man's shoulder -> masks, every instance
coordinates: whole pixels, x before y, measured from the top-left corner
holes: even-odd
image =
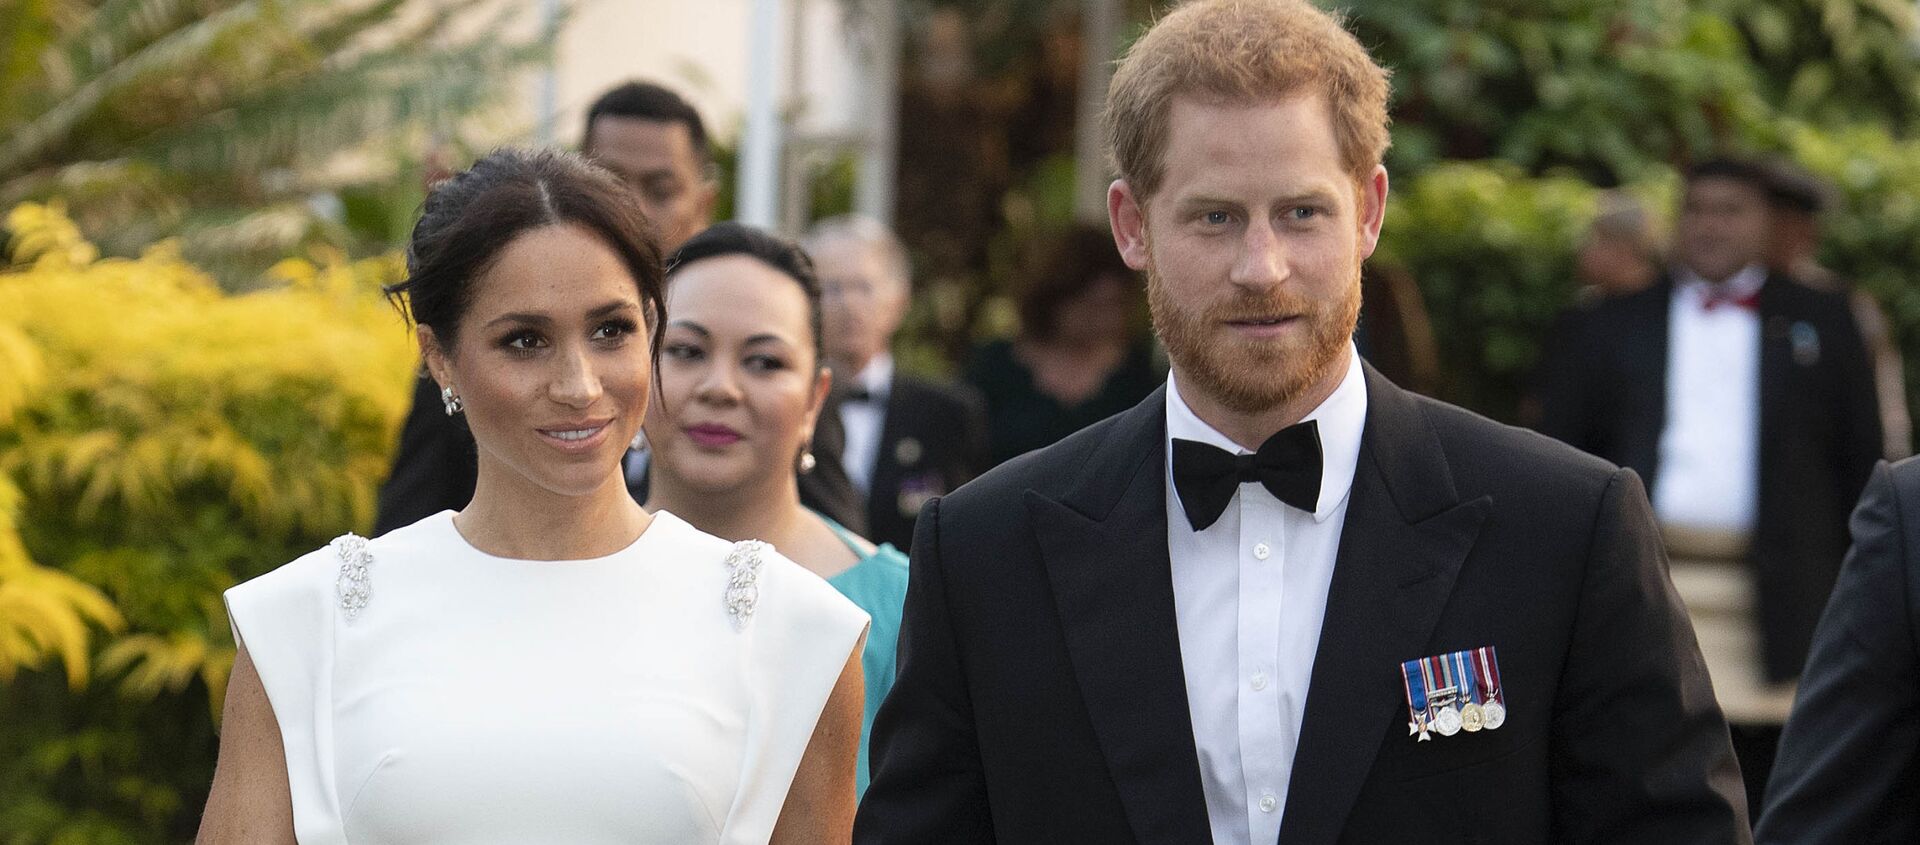
[[[1082,480],[1084,473],[1090,469],[1100,449],[1130,415],[1141,411],[1137,408],[1094,424],[1049,446],[1023,454],[1002,463],[949,494],[943,504],[943,515],[956,508],[964,510],[979,507],[998,508],[1021,502],[1028,490],[1049,498],[1058,498]]]
[[[1412,395],[1412,400],[1438,440],[1463,498],[1492,494],[1501,499],[1511,499],[1515,494],[1530,497],[1574,496],[1587,500],[1612,483],[1620,468],[1614,464],[1532,430],[1497,422],[1467,409],[1427,397]]]

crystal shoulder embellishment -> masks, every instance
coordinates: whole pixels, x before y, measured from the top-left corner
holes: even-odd
[[[367,539],[348,532],[330,543],[340,561],[339,573],[336,580],[336,590],[341,608],[349,620],[353,620],[370,602],[372,591],[369,568],[374,559],[367,549]]]
[[[758,594],[757,580],[762,565],[764,553],[770,548],[764,541],[749,540],[736,543],[725,561],[729,575],[725,598],[726,609],[736,631],[743,630],[756,609]]]

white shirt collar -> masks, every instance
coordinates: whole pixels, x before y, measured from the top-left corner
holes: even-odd
[[[1349,360],[1346,373],[1331,395],[1301,420],[1316,420],[1323,453],[1322,481],[1317,505],[1312,515],[1316,523],[1325,522],[1350,495],[1369,403],[1358,351],[1350,340],[1347,351]],[[1168,462],[1171,467],[1171,440],[1175,438],[1205,443],[1237,455],[1250,452],[1199,418],[1181,397],[1174,373],[1168,373],[1166,416]]]
[[[889,393],[895,372],[895,364],[890,354],[883,352],[870,359],[866,366],[849,381],[849,387],[867,390],[868,394],[876,398],[884,397]]]
[[[1712,290],[1724,290],[1729,296],[1742,297],[1756,293],[1766,283],[1767,273],[1763,266],[1756,263],[1747,265],[1720,285],[1708,281],[1684,265],[1677,265],[1674,275],[1677,285],[1697,297],[1703,297]]]

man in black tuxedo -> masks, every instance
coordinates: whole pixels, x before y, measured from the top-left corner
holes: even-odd
[[[1847,547],[1847,517],[1883,447],[1872,368],[1844,293],[1815,290],[1763,265],[1769,224],[1767,170],[1756,163],[1726,158],[1700,163],[1688,172],[1669,274],[1649,290],[1600,302],[1565,318],[1551,343],[1540,373],[1540,430],[1645,477],[1672,563],[1672,578],[1691,610],[1719,702],[1731,723],[1752,805],[1757,806],[1812,634]]]
[[[1850,845],[1868,842],[1913,842],[1920,839],[1920,803],[1915,800],[1920,774],[1920,472],[1919,458],[1877,467],[1852,518],[1852,547],[1816,630],[1792,714],[1786,726],[1756,836],[1758,842],[1785,845]]]
[[[821,280],[825,349],[836,379],[829,410],[841,423],[846,436],[843,462],[855,489],[865,496],[869,540],[909,548],[917,515],[927,501],[955,489],[978,474],[989,463],[984,401],[966,385],[945,385],[899,373],[889,348],[905,314],[910,290],[910,267],[904,246],[884,224],[866,217],[844,216],[818,222],[803,239]]]
[[[856,821],[856,843],[1005,842],[1055,843],[1747,842],[1746,811],[1727,734],[1684,613],[1667,579],[1651,514],[1637,476],[1549,440],[1401,390],[1359,361],[1350,338],[1359,312],[1361,264],[1377,244],[1386,202],[1386,75],[1337,21],[1304,0],[1202,0],[1177,7],[1137,41],[1118,67],[1108,96],[1109,144],[1121,178],[1109,188],[1109,216],[1122,256],[1147,274],[1154,324],[1173,364],[1169,383],[1140,405],[1053,446],[1007,463],[924,509],[916,534],[895,685],[872,730],[873,780]]]
[[[633,187],[646,215],[657,227],[665,255],[710,224],[718,189],[703,121],[695,108],[671,90],[651,83],[628,82],[603,94],[587,111],[581,152],[614,172]],[[380,493],[374,536],[444,510],[464,508],[472,496],[476,479],[475,444],[463,421],[446,412],[437,385],[423,373],[417,381],[412,407],[402,430],[393,465]],[[818,466],[800,478],[802,502],[859,532],[865,529],[865,514],[839,460],[840,436],[837,421],[823,418],[812,450]],[[628,484],[638,500],[645,501],[645,454],[638,449],[628,455]]]

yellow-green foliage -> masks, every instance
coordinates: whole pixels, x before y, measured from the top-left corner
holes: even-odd
[[[281,261],[255,293],[227,294],[165,242],[134,259],[101,258],[57,206],[23,205],[5,219],[12,265],[0,265],[0,726],[0,831],[27,832],[21,841],[92,840],[96,828],[141,841],[175,841],[210,779],[212,728],[235,651],[219,594],[234,583],[273,568],[347,530],[367,531],[395,434],[408,408],[414,363],[412,335],[378,292],[403,272],[397,257],[352,261],[331,253]]]

